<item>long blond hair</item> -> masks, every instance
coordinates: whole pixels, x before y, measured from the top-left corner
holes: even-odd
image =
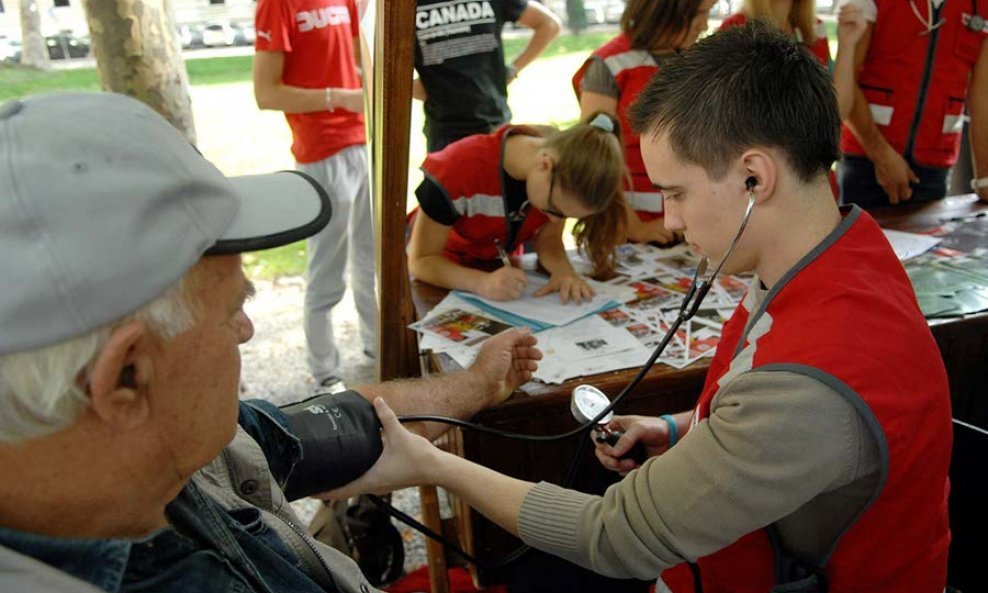
[[[792,5],[788,17],[788,22],[778,22],[771,6],[771,0],[744,0],[742,11],[749,19],[760,19],[776,26],[784,31],[790,28],[794,31],[799,31],[804,45],[811,46],[817,41],[815,7],[815,0],[792,0]]]
[[[626,223],[624,211],[623,183],[626,173],[618,120],[612,115],[599,111],[591,114],[582,122],[567,129],[548,136],[543,146],[555,155],[554,175],[561,188],[577,197],[586,208],[593,210],[594,214],[577,220],[573,230],[578,248],[587,255],[594,267],[593,277],[606,277],[612,275],[615,267],[614,250],[626,240]],[[602,116],[610,125],[602,120],[596,125],[590,124]]]

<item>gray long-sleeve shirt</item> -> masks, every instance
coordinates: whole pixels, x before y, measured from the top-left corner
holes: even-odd
[[[712,403],[710,417],[696,426],[665,454],[651,459],[601,496],[592,496],[540,482],[524,499],[519,518],[519,532],[526,543],[606,575],[617,577],[655,578],[664,568],[713,553],[748,533],[777,521],[782,543],[793,553],[804,559],[821,563],[830,552],[835,540],[871,497],[879,479],[880,457],[878,446],[858,412],[843,396],[813,378],[792,371],[752,371],[742,373],[721,388]]]

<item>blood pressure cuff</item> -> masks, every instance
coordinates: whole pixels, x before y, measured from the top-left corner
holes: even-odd
[[[287,418],[290,429],[301,442],[302,458],[295,466],[285,488],[286,498],[293,500],[319,493],[347,484],[362,475],[377,461],[383,450],[380,431],[381,425],[371,403],[354,390],[333,394],[319,394],[308,399],[280,408]]]

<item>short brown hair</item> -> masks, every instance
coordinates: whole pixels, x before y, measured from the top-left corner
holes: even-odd
[[[774,26],[755,20],[741,27],[727,29],[703,39],[687,51],[669,60],[639,95],[628,112],[633,128],[640,135],[665,133],[671,147],[681,159],[701,165],[714,180],[723,178],[731,161],[753,145],[781,149],[798,177],[807,182],[828,171],[839,156],[840,119],[834,89],[829,74],[810,53],[784,35]]]

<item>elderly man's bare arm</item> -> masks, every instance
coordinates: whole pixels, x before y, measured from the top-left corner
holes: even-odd
[[[463,372],[425,379],[399,380],[378,384],[354,386],[354,390],[370,400],[381,397],[400,415],[427,414],[467,418],[486,408],[500,403],[522,384],[530,380],[542,355],[536,346],[537,340],[528,330],[516,328],[502,332],[488,339],[482,346],[474,363]],[[430,423],[411,425],[412,430],[433,439],[447,429],[448,425]]]

